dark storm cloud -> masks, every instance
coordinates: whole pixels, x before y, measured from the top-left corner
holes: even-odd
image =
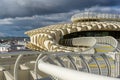
[[[70,22],[70,17],[74,14],[80,12],[78,11],[71,11],[73,12],[62,13],[58,13],[47,15],[37,15],[30,17],[22,17],[10,18],[0,19],[0,29],[1,27],[0,32],[0,36],[25,36],[24,33],[25,31],[37,28],[42,27],[53,24],[61,23]]]
[[[70,21],[71,16],[77,13],[79,13],[82,11],[78,10],[73,10],[73,11],[61,13],[57,13],[44,15],[36,15],[29,17],[22,17],[10,18],[0,19],[0,36],[25,36],[24,33],[26,31],[37,28],[42,27],[49,25],[61,23],[71,22]],[[118,7],[107,7],[93,6],[94,7],[86,8],[84,9],[86,10],[95,11],[106,12],[110,12],[110,13],[114,12],[118,13],[119,12],[120,14],[120,8]]]
[[[120,13],[120,0],[1,0],[0,3],[0,36],[25,36],[24,33],[25,31],[37,28],[42,27],[53,24],[62,23],[70,22],[70,20],[71,16],[75,14],[85,10],[101,12],[118,13]]]
[[[88,8],[96,5],[101,6],[119,6],[120,4],[120,0],[1,0],[0,3],[0,18],[13,17],[19,17],[17,16],[21,17],[28,16],[39,15],[48,14],[57,13],[68,12],[72,10],[78,9],[83,10],[84,8]]]
[[[17,30],[18,31],[23,30],[27,30],[40,27],[46,26],[52,24],[61,23],[65,22],[63,23],[68,22],[70,22],[70,17],[74,14],[79,12],[81,11],[71,11],[73,12],[62,13],[58,13],[47,15],[43,15],[39,16],[41,15],[37,15],[30,17],[22,17],[10,18],[0,19],[0,25],[3,26],[10,26],[4,29],[9,29],[10,28],[12,30]]]

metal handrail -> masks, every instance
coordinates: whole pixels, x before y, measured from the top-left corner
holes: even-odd
[[[64,67],[68,68],[63,61],[64,60],[60,60],[57,58],[62,58],[63,57],[67,59],[68,57],[67,58],[68,55],[72,57],[73,60],[71,61],[70,59],[70,62],[74,69],[81,70],[77,68],[80,68],[78,66],[80,65],[76,65],[76,64],[73,57],[77,56],[77,57],[81,59],[79,60],[83,62],[83,63],[82,67],[84,64],[87,70],[87,72],[92,73],[89,63],[91,62],[91,60],[96,60],[95,63],[96,64],[98,69],[99,69],[98,72],[100,74],[102,74],[102,69],[101,69],[99,61],[97,61],[97,60],[92,58],[91,56],[98,57],[96,56],[101,56],[99,57],[103,58],[105,64],[107,69],[108,74],[106,75],[109,76],[116,77],[111,74],[113,74],[111,70],[112,70],[112,68],[110,62],[108,58],[109,57],[108,54],[101,53],[97,54],[84,54],[74,53],[74,55],[71,51],[70,53],[62,53],[58,54],[60,53],[56,54],[52,54],[46,55],[52,58],[54,62],[54,59],[57,60],[58,64],[56,65],[61,64],[62,67]],[[91,57],[91,59],[90,58],[88,62],[87,60],[88,59],[84,57]],[[115,65],[116,67],[116,64],[112,64]],[[55,56],[54,57],[54,58],[51,57]],[[114,60],[113,61],[114,63]]]
[[[103,76],[92,74],[87,73],[73,70],[65,68],[58,66],[43,62],[44,61],[40,60],[38,62],[38,66],[39,70],[53,76],[57,77],[58,79],[67,80],[97,80],[95,79],[100,80],[118,80],[120,79],[114,78]]]

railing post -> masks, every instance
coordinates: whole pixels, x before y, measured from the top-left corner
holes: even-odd
[[[120,54],[118,53],[116,53],[115,56],[115,74],[116,72],[115,77],[116,77],[120,75]]]
[[[38,78],[37,71],[38,61],[40,58],[44,58],[46,56],[44,54],[40,53],[37,58],[35,64],[34,69],[36,77],[37,80]]]
[[[21,59],[23,56],[23,54],[18,55],[18,59],[17,57],[14,67],[14,80],[18,80],[18,71],[19,63]]]
[[[85,63],[87,70],[88,73],[91,73],[91,70],[87,61],[81,54],[80,56],[79,56],[84,63]]]
[[[95,62],[98,67],[99,73],[100,76],[102,73],[102,71],[100,65],[96,59],[94,55],[91,56],[92,58]]]
[[[101,55],[105,62],[108,70],[108,72],[107,76],[111,76],[111,66],[109,61],[105,54],[103,54]]]

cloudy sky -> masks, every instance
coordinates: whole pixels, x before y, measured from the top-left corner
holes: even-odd
[[[9,36],[27,36],[23,34],[25,31],[37,28],[46,26],[47,25],[55,24],[60,23],[70,22],[70,19],[72,15],[80,12],[85,10],[96,11],[112,13],[119,13],[120,15],[120,0],[0,0],[0,37]]]

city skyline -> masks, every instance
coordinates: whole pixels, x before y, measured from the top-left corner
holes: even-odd
[[[0,37],[11,36],[15,36],[19,37],[25,36],[27,35],[24,35],[25,30],[26,31],[48,25],[60,23],[70,22],[70,17],[75,14],[80,12],[81,11],[89,10],[91,11],[95,11],[111,13],[115,13],[119,14],[120,12],[120,1],[118,0],[83,0],[1,0],[0,7],[0,29]]]

